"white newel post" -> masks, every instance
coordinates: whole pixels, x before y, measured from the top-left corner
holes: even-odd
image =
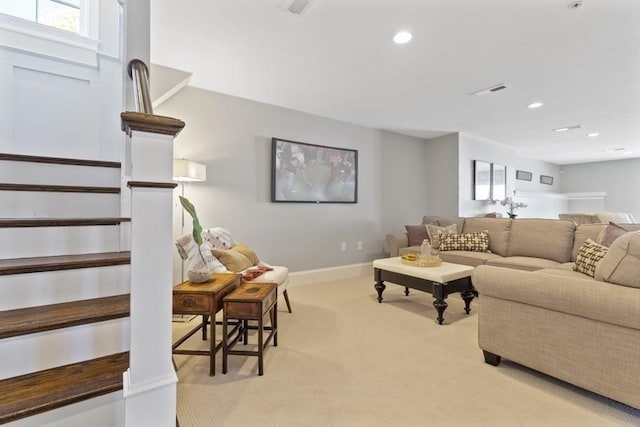
[[[123,129],[129,136],[131,173],[128,185],[131,191],[131,281],[130,322],[130,367],[123,375],[123,391],[125,402],[125,425],[130,427],[159,426],[176,426],[176,388],[177,378],[172,363],[171,345],[172,341],[172,252],[173,248],[172,227],[172,201],[175,184],[172,180],[173,140],[184,126],[184,122],[176,119],[141,113],[122,112]]]

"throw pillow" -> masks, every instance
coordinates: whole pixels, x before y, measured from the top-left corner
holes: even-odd
[[[404,225],[407,232],[408,238],[408,246],[420,246],[424,239],[428,239],[428,235],[426,227],[423,223],[420,225]]]
[[[231,249],[237,252],[239,252],[245,256],[251,261],[253,266],[257,265],[260,261],[258,257],[254,251],[249,247],[243,243],[239,242]]]
[[[597,240],[598,244],[608,247],[619,237],[628,232],[629,231],[618,225],[613,222],[609,222],[609,223],[600,233]]]
[[[223,249],[219,249],[213,248],[212,251],[213,255],[220,260],[229,271],[234,272],[240,272],[252,266],[253,266],[252,261],[247,258],[246,256],[239,252],[232,250]]]
[[[597,243],[591,239],[587,239],[580,248],[580,249],[577,255],[573,270],[587,275],[594,278],[597,264],[608,252],[608,248]]]
[[[439,249],[439,236],[443,234],[454,234],[458,232],[456,224],[452,224],[444,227],[439,226],[430,224],[426,224],[426,227],[430,242],[433,249]]]
[[[489,252],[489,236],[488,231],[481,231],[483,232],[478,232],[458,234],[445,233],[439,235],[439,251],[454,251],[456,250],[478,252]]]
[[[640,288],[640,276],[638,267],[640,264],[640,232],[630,232],[619,238],[612,244],[607,253],[598,264],[596,268],[595,279],[626,286]]]
[[[233,247],[235,243],[234,242],[229,231],[223,228],[219,227],[213,227],[215,228],[206,229],[202,231],[203,240],[208,241],[213,248],[224,249],[229,249]]]
[[[209,272],[222,272],[226,270],[225,266],[211,253],[211,247],[209,243],[205,241],[201,246],[199,252],[198,247],[191,234],[187,234],[182,236],[176,240],[176,246],[180,255],[183,260],[188,261],[188,270],[203,270]]]

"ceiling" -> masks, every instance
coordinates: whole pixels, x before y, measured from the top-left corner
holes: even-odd
[[[151,2],[151,62],[194,73],[189,85],[365,126],[426,138],[458,131],[512,147],[520,156],[562,164],[640,157],[640,0],[585,0],[580,8],[570,9],[568,0],[316,0],[299,16],[287,11],[289,0],[156,0]],[[403,46],[392,43],[392,36],[399,30],[410,30],[414,39]],[[479,97],[472,93],[502,83],[508,89]],[[545,103],[541,109],[527,109],[527,105],[537,100]],[[559,133],[552,129],[575,125],[583,127]],[[599,137],[586,137],[591,132],[601,133]]]

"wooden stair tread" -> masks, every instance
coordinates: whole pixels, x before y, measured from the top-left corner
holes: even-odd
[[[118,162],[95,160],[53,157],[28,155],[0,153],[0,160],[11,161],[16,161],[36,163],[45,163],[66,165],[87,166],[98,167],[117,168],[121,168],[121,163]]]
[[[57,329],[120,318],[129,316],[130,298],[128,294],[83,300],[11,310],[0,311],[0,339]]]
[[[112,194],[120,194],[120,187],[88,186],[53,185],[39,184],[29,184],[7,183],[0,183],[0,191],[20,191],[43,192],[62,192],[81,193]]]
[[[98,396],[120,390],[123,386],[122,375],[129,367],[129,352],[124,352],[81,362],[32,373],[0,381],[0,424],[6,423]]]
[[[130,218],[109,217],[111,218],[0,218],[0,228],[34,227],[47,227],[70,226],[117,225],[124,222],[130,222]]]
[[[41,257],[24,258],[6,259],[0,260],[0,275],[19,274],[39,272],[98,267],[118,265],[126,264],[130,264],[131,252],[107,252],[103,253],[72,255],[68,255]]]

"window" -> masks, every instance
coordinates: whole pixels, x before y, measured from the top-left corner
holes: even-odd
[[[82,0],[4,0],[0,2],[0,13],[10,15],[60,29],[76,33],[81,33],[81,4]]]

